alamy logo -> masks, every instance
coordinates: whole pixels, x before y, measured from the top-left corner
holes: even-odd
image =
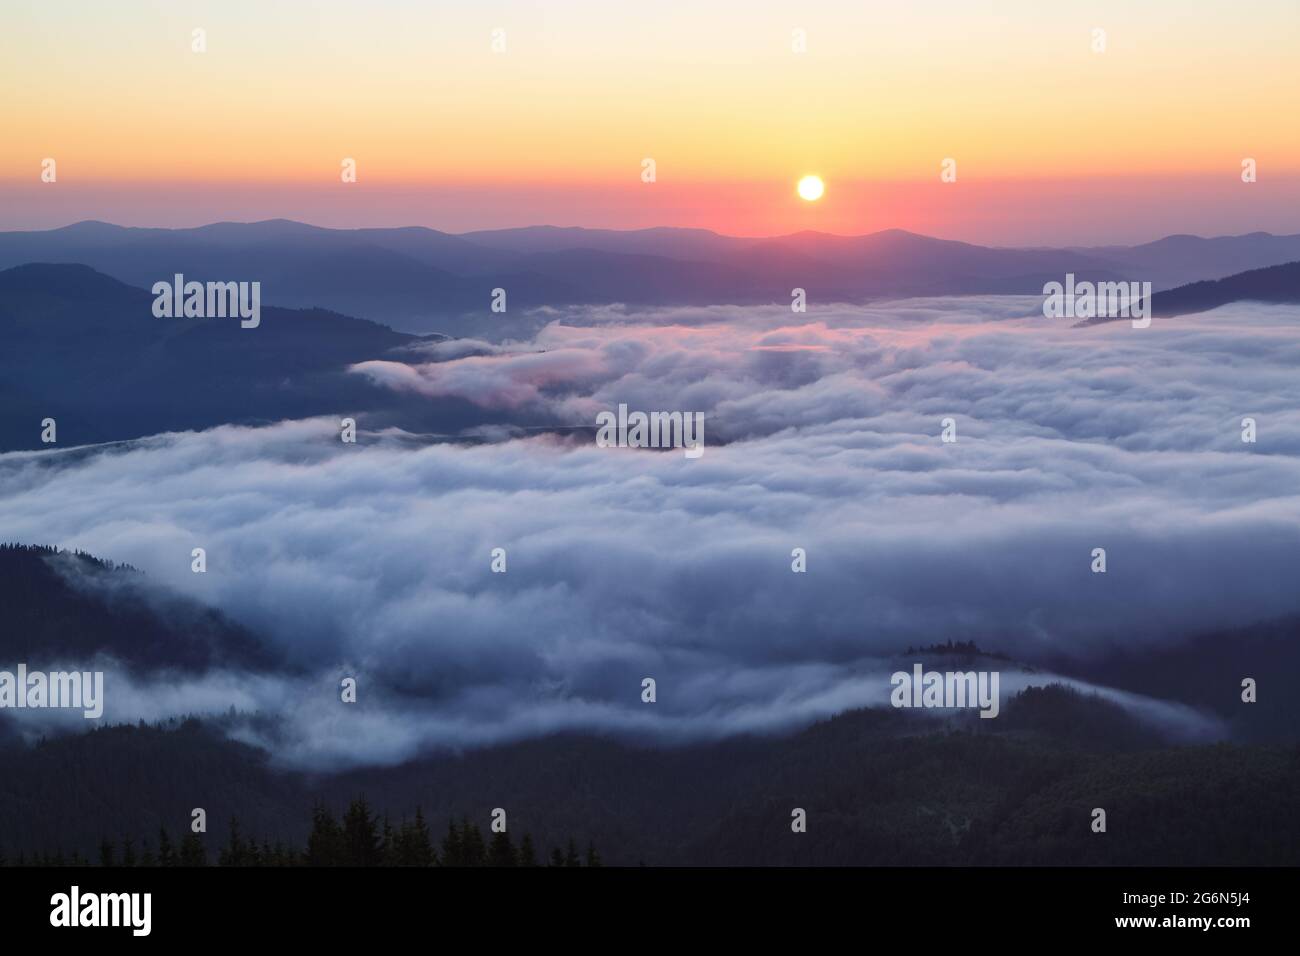
[[[626,404],[619,404],[617,413],[604,411],[595,416],[598,429],[596,440],[598,447],[617,447],[684,448],[687,459],[695,459],[702,456],[704,449],[704,416],[702,412],[650,412],[628,412]]]
[[[51,898],[50,925],[56,927],[130,927],[136,937],[149,936],[151,931],[151,893],[81,893],[77,885],[72,885],[69,893],[56,893]]]
[[[16,672],[0,671],[0,709],[51,708],[82,709],[85,719],[98,719],[103,714],[103,672],[28,672],[26,664],[18,664]]]
[[[996,718],[999,712],[999,672],[924,672],[922,664],[916,663],[911,674],[903,671],[895,672],[891,678],[891,704],[897,708],[967,708],[980,707],[980,718]]]
[[[260,324],[260,281],[212,282],[185,281],[183,274],[176,273],[171,283],[164,281],[155,282],[151,290],[154,295],[153,316],[161,318],[213,318],[240,317],[242,328],[257,328]]]
[[[1067,273],[1065,284],[1051,280],[1043,286],[1043,315],[1048,318],[1132,318],[1133,328],[1147,328],[1151,322],[1150,308],[1151,282],[1075,282],[1074,273]]]

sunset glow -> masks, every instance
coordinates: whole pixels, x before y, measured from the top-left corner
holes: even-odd
[[[52,0],[17,6],[0,41],[6,135],[0,141],[0,197],[10,228],[47,227],[89,217],[142,225],[194,225],[217,218],[280,216],[325,224],[423,224],[454,231],[544,222],[608,227],[695,226],[741,235],[771,235],[811,228],[850,234],[895,227],[954,237],[1020,243],[1142,239],[1209,228],[1289,229],[1286,210],[1300,202],[1300,126],[1287,120],[1300,100],[1300,72],[1294,65],[1300,10],[1294,2],[1254,1],[1236,16],[1187,17],[1181,2],[1092,2],[1083,18],[1064,6],[1019,0],[988,7],[943,0],[923,9],[817,1],[794,9],[775,3],[705,6],[668,2],[646,18],[617,3],[375,4],[222,2],[89,4]],[[801,201],[788,184],[809,168],[835,186],[834,206]],[[1122,236],[1089,222],[1101,210],[1132,212]],[[59,160],[58,197],[37,177],[45,157]],[[1245,156],[1259,161],[1259,181],[1243,191],[1238,176]],[[345,157],[356,161],[356,188],[341,190],[338,170]],[[646,157],[658,163],[653,185],[639,180]],[[1092,29],[1106,28],[1106,52],[1093,52]],[[192,52],[191,33],[205,29],[206,52]],[[956,182],[939,180],[946,159],[956,163]],[[795,29],[806,34],[806,52],[791,48]]]

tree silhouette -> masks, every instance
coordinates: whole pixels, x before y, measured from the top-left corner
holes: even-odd
[[[403,822],[397,836],[397,851],[395,855],[395,863],[399,866],[414,866],[425,867],[433,865],[435,858],[430,839],[430,835],[421,810],[417,807],[414,821],[410,823]]]
[[[313,826],[308,839],[306,854],[307,865],[314,867],[330,867],[343,865],[343,831],[327,808],[319,804],[313,808]]]
[[[179,854],[179,865],[183,867],[198,867],[207,865],[207,853],[206,848],[198,834],[192,831],[187,833],[181,844]]]
[[[227,847],[220,851],[218,858],[218,866],[244,866],[249,864],[248,854],[244,843],[240,836],[238,820],[232,815],[230,826],[230,832]]]
[[[493,866],[515,867],[518,862],[516,852],[508,834],[503,831],[494,834],[488,853],[488,865]]]
[[[449,867],[464,866],[463,847],[461,833],[455,822],[450,820],[448,827],[448,831],[442,842],[441,862],[443,866]]]
[[[376,822],[364,797],[360,797],[350,804],[343,821],[344,865],[365,867],[376,866],[381,862],[380,842]]]
[[[175,866],[177,861],[168,835],[165,827],[160,827],[159,838],[159,850],[158,859],[159,865],[166,867]]]
[[[477,824],[473,824],[466,818],[462,818],[461,833],[461,846],[463,865],[477,867],[484,866],[487,861],[487,848]]]
[[[532,834],[525,833],[517,849],[507,832],[494,833],[487,843],[479,827],[466,817],[450,820],[440,853],[435,852],[423,810],[417,807],[414,818],[394,827],[386,813],[381,823],[363,796],[351,801],[340,823],[322,803],[312,807],[312,828],[302,851],[246,835],[237,816],[231,817],[225,844],[217,853],[216,865],[224,867],[295,866],[325,867],[348,866],[445,866],[538,867],[538,861]],[[122,838],[120,860],[117,843],[105,837],[99,845],[99,866],[198,867],[208,866],[207,850],[201,835],[190,831],[175,848],[165,826],[158,827],[158,851],[155,856],[148,839],[141,840],[138,857],[132,837]],[[10,862],[0,848],[0,866],[84,866],[90,864],[76,851],[66,858],[61,850],[28,855],[22,851]],[[553,849],[548,865],[557,867],[582,865],[574,838],[567,839],[567,850]],[[595,845],[588,843],[586,866],[601,866]]]
[[[518,865],[522,867],[537,867],[538,863],[533,842],[530,834],[525,833],[520,845]]]

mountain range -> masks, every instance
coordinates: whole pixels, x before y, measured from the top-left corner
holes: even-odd
[[[659,228],[625,231],[543,226],[453,234],[422,227],[331,229],[285,220],[216,224],[184,229],[133,228],[89,220],[53,230],[0,232],[0,269],[30,263],[77,263],[145,290],[177,273],[202,281],[260,280],[264,304],[286,308],[319,308],[368,318],[408,332],[494,338],[518,334],[520,326],[490,309],[494,289],[505,289],[510,318],[533,309],[615,302],[638,306],[789,303],[792,288],[805,288],[810,302],[856,302],[872,298],[966,294],[1040,294],[1045,283],[1073,272],[1080,281],[1150,281],[1157,290],[1201,280],[1219,279],[1240,271],[1300,260],[1300,235],[1278,236],[1265,233],[1210,238],[1171,236],[1144,245],[1085,248],[993,248],[890,230],[855,237],[809,232],[766,238],[731,237],[700,229]]]
[[[60,424],[59,445],[76,446],[225,424],[255,424],[327,414],[367,418],[367,428],[395,425],[421,434],[452,434],[496,421],[489,412],[467,400],[447,395],[435,402],[384,387],[346,371],[350,365],[374,359],[408,360],[446,337],[436,334],[416,335],[323,308],[263,307],[259,329],[243,329],[238,320],[158,319],[152,313],[153,295],[83,264],[32,263],[0,271],[0,333],[9,347],[0,353],[0,451],[42,447],[40,422],[52,417]],[[1155,293],[1152,314],[1165,317],[1211,309],[1238,300],[1300,304],[1300,262],[1289,262]],[[495,323],[498,336],[524,337],[553,316],[545,311],[529,317],[477,315],[443,323],[468,334],[483,335],[473,324]],[[654,248],[658,230],[641,234],[610,233],[615,244],[639,241]],[[525,244],[545,239],[550,233],[521,230],[509,233],[509,241]],[[521,410],[516,425],[545,428],[555,425]],[[712,233],[690,239],[707,250]],[[246,254],[232,246],[231,263]],[[572,251],[553,255],[579,257],[588,253]],[[1276,251],[1286,244],[1279,240],[1267,247]],[[1109,319],[1092,319],[1079,324],[1096,325]]]

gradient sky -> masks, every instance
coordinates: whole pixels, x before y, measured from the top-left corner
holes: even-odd
[[[453,231],[539,223],[621,227],[686,224],[751,236],[814,229],[854,234],[892,227],[997,244],[1137,241],[1172,233],[1300,232],[1300,2],[1281,0],[813,2],[451,2],[244,0],[105,3],[9,0],[0,13],[0,228],[44,228],[93,217],[134,225],[192,225],[219,219],[293,218],[335,226],[420,224]],[[827,180],[827,196],[815,205],[796,199],[793,184],[808,172]],[[358,160],[358,183],[339,182],[342,157]],[[1258,160],[1259,183],[1240,182],[1242,158]],[[44,157],[58,160],[58,183],[39,182]],[[944,157],[957,159],[958,183],[939,182]],[[641,158],[657,160],[658,182],[640,182]],[[194,27],[207,30],[207,53],[190,52]],[[807,30],[808,53],[791,52],[793,29]],[[1090,50],[1094,27],[1107,30],[1106,53]],[[491,52],[491,31],[506,30],[506,53]]]

